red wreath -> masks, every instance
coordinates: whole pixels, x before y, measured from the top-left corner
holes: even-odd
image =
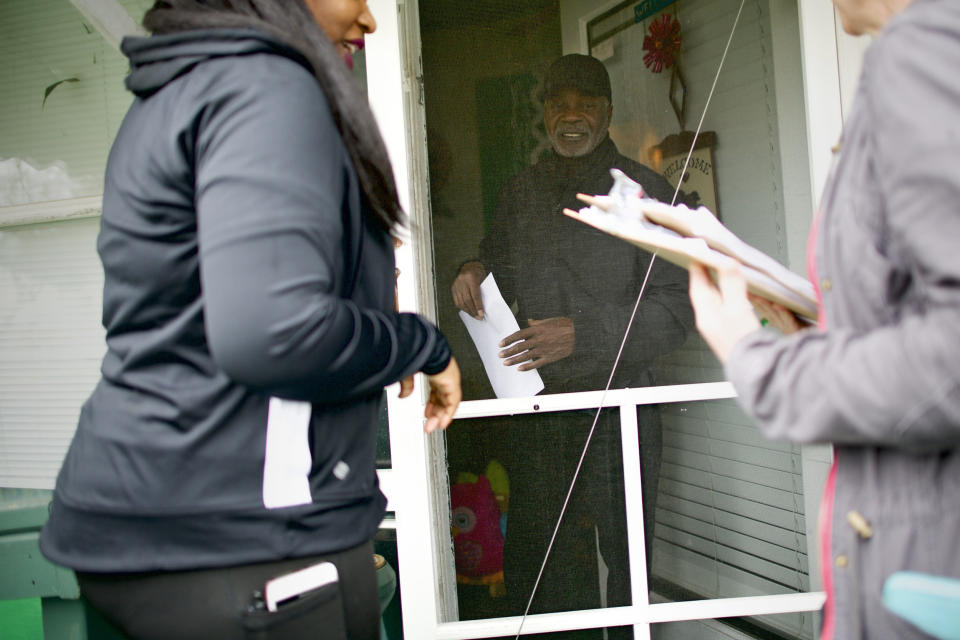
[[[649,29],[649,35],[645,36],[643,43],[643,50],[647,52],[643,58],[645,65],[655,73],[659,73],[665,69],[669,69],[674,63],[677,55],[681,48],[680,22],[671,14],[663,14],[652,22]]]

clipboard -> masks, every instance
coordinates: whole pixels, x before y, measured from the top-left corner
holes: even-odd
[[[578,211],[564,208],[564,214],[657,255],[674,264],[687,269],[692,262],[698,262],[715,271],[731,259],[739,262],[750,292],[782,305],[803,318],[816,321],[817,305],[813,285],[805,278],[794,273],[766,254],[742,241],[704,207],[693,210],[683,205],[671,205],[638,196],[638,185],[619,170],[611,169],[615,184],[608,195],[577,194],[589,206]]]

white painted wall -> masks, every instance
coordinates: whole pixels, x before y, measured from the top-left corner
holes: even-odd
[[[812,220],[814,198],[811,193],[810,172],[808,162],[806,121],[804,110],[802,65],[800,55],[801,45],[797,2],[790,0],[773,0],[770,4],[771,37],[780,148],[781,174],[784,205],[784,231],[786,246],[786,264],[797,273],[806,274],[805,254],[809,227]]]

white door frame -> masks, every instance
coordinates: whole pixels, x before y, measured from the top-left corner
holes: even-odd
[[[452,550],[448,534],[449,512],[442,436],[422,433],[424,395],[422,391],[403,401],[394,392],[388,396],[393,469],[382,476],[395,511],[405,638],[479,638],[515,634],[519,618],[457,622]],[[435,317],[426,166],[426,141],[421,86],[420,48],[416,0],[369,0],[369,4],[378,22],[378,31],[368,38],[366,53],[369,97],[392,158],[403,205],[410,214],[414,231],[398,251],[400,307]],[[856,55],[838,57],[838,28],[832,5],[825,0],[798,0],[812,194],[819,194],[829,169],[829,150],[838,135],[842,121],[840,62],[845,71],[858,65]],[[529,616],[523,634],[634,623],[637,637],[648,638],[650,623],[812,611],[820,609],[825,597],[821,592],[670,603],[648,604],[644,593],[633,606]],[[729,383],[612,391],[603,401],[604,406],[621,406],[623,433],[631,432],[630,407],[642,404],[734,397]],[[595,407],[601,402],[598,391],[512,400],[487,400],[462,403],[458,418]],[[625,489],[639,507],[639,470],[625,468],[625,476],[635,478]],[[643,549],[641,526],[638,540],[631,540],[631,548]],[[633,567],[633,575],[645,575],[642,567]]]

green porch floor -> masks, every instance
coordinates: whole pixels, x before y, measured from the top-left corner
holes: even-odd
[[[29,598],[16,600],[0,600],[0,636],[5,640],[43,640],[41,602],[39,598]]]

